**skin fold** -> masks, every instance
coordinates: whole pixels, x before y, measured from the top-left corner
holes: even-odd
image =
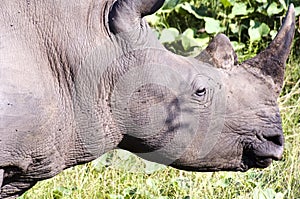
[[[67,1],[59,0],[54,3],[50,0],[30,1],[4,0],[0,6],[0,184],[0,198],[16,198],[33,186],[36,182],[53,177],[66,168],[92,161],[108,151],[118,147],[133,152],[143,158],[177,168],[192,171],[246,171],[253,167],[264,168],[270,165],[273,160],[282,159],[284,141],[277,99],[282,88],[285,65],[291,47],[295,29],[295,17],[293,4],[291,5],[280,31],[268,48],[252,59],[239,63],[228,38],[223,33],[216,36],[205,50],[194,58],[181,57],[168,51],[161,45],[143,17],[157,11],[163,4],[164,0],[77,0]]]

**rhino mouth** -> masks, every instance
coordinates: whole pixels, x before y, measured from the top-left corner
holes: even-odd
[[[283,155],[283,143],[282,141],[278,142],[278,141],[275,142],[274,140],[270,141],[272,139],[270,139],[258,144],[256,143],[244,148],[242,156],[242,165],[243,170],[247,170],[251,168],[265,168],[271,165],[272,162],[281,160]],[[282,140],[281,136],[276,139],[277,140],[279,139]]]
[[[242,165],[241,167],[242,171],[246,171],[252,168],[265,168],[269,166],[270,166],[273,161],[273,158],[271,157],[265,157],[255,156],[254,154],[246,153],[244,153],[242,159]]]
[[[270,166],[273,161],[273,159],[271,158],[267,158],[257,157],[256,160],[256,164],[258,168],[265,168],[269,166]]]

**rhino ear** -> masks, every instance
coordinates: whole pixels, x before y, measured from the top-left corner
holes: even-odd
[[[111,32],[115,34],[122,32],[126,32],[131,30],[142,24],[141,22],[143,17],[154,13],[164,4],[164,0],[117,0],[113,5],[109,14],[109,24]]]
[[[284,77],[285,64],[289,55],[291,48],[294,36],[295,30],[295,12],[293,4],[291,4],[288,11],[283,24],[280,30],[275,38],[268,47],[268,48],[263,51],[253,58],[246,61],[242,64],[245,68],[249,68],[249,70],[257,71],[258,70],[263,76],[267,77],[271,77],[276,87],[276,93],[279,94],[283,85]]]
[[[219,34],[215,37],[214,37],[205,50],[200,53],[196,58],[197,59],[201,61],[209,63],[214,66],[218,68],[229,69],[233,66],[237,64],[238,62],[237,56],[232,46],[228,37],[223,34]]]

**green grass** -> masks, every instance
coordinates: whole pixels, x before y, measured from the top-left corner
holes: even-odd
[[[284,159],[279,162],[274,162],[269,168],[261,170],[257,169],[253,169],[245,173],[222,172],[216,173],[201,173],[180,171],[169,167],[162,169],[151,174],[145,174],[145,172],[131,172],[112,166],[97,166],[91,163],[75,167],[67,170],[52,179],[40,182],[33,188],[24,194],[21,198],[24,199],[82,199],[105,198],[182,198],[205,198],[209,199],[222,198],[257,198],[261,199],[268,198],[288,198],[292,199],[296,198],[300,198],[300,94],[300,68],[299,59],[293,57],[287,67],[287,71],[284,91],[279,100],[283,121],[283,125],[286,141]]]

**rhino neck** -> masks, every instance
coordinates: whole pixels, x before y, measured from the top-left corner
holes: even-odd
[[[1,65],[8,70],[1,70],[3,85],[8,85],[7,77],[16,77],[21,84],[15,86],[18,90],[8,92],[22,93],[36,99],[36,103],[42,105],[50,105],[40,111],[35,107],[30,107],[31,103],[27,103],[27,108],[21,111],[27,112],[30,108],[41,112],[34,114],[32,125],[26,124],[30,130],[44,136],[44,140],[49,140],[46,147],[58,149],[59,156],[63,156],[61,160],[61,165],[71,166],[78,163],[90,161],[117,145],[119,139],[109,115],[109,110],[105,107],[105,101],[97,97],[104,92],[96,87],[101,79],[102,68],[114,59],[110,54],[114,54],[115,49],[119,48],[109,40],[107,29],[104,24],[111,1],[89,1],[80,0],[72,2],[63,0],[57,1],[28,1],[6,0],[0,4],[0,11],[5,17],[0,18]],[[48,132],[39,132],[31,126],[43,126]],[[99,48],[104,50],[98,52],[99,59],[95,60],[91,58]],[[48,126],[39,122],[47,120]],[[15,73],[23,71],[21,75]],[[52,109],[46,110],[49,106]],[[17,53],[18,59],[15,59]]]
[[[5,44],[6,48],[0,49],[2,57],[5,61],[7,54],[5,50],[10,49],[11,53],[16,52],[23,52],[25,61],[19,59],[17,64],[10,59],[10,64],[17,68],[21,66],[25,68],[26,74],[22,74],[23,79],[18,81],[28,81],[26,77],[31,77],[32,85],[37,89],[29,88],[34,98],[40,91],[39,85],[43,84],[44,95],[38,99],[41,104],[51,102],[55,113],[49,122],[51,129],[48,136],[58,147],[58,153],[64,156],[61,164],[66,166],[89,161],[117,146],[122,138],[122,134],[115,125],[111,112],[111,107],[110,97],[117,81],[113,78],[122,75],[128,69],[135,66],[126,63],[125,57],[131,56],[130,52],[145,48],[156,48],[158,44],[148,37],[149,29],[139,29],[116,35],[110,34],[106,20],[113,0],[101,1],[94,1],[78,0],[73,2],[61,0],[54,3],[50,0],[32,1],[5,0],[1,3],[0,10],[5,17],[0,19],[0,34],[8,37],[1,37],[1,44]],[[53,137],[60,140],[52,140]]]
[[[113,35],[109,30],[107,22],[108,13],[113,1],[94,1],[89,5],[84,1],[78,1],[73,5],[62,0],[57,12],[54,7],[48,10],[50,16],[59,16],[58,19],[53,19],[42,24],[48,28],[43,27],[39,29],[45,30],[49,29],[50,31],[40,33],[46,53],[50,68],[60,92],[69,103],[74,126],[73,133],[73,137],[75,145],[74,151],[70,150],[70,159],[76,159],[76,163],[89,161],[98,157],[107,151],[116,147],[122,138],[122,133],[116,125],[112,114],[110,97],[118,78],[116,77],[125,73],[127,68],[136,67],[126,62],[126,58],[131,59],[139,56],[133,57],[130,52],[146,48],[162,48],[160,44],[155,40],[155,36],[149,28],[140,29],[140,26],[129,32]],[[34,14],[36,18],[43,16],[44,12]],[[66,10],[72,10],[72,13],[61,14]],[[73,165],[73,162],[67,164]]]
[[[132,43],[120,42],[121,38],[114,37],[110,40],[103,40],[101,44],[94,49],[82,62],[81,66],[74,79],[74,88],[72,98],[74,102],[75,118],[77,125],[78,134],[79,138],[88,151],[96,157],[102,154],[103,152],[116,147],[123,137],[124,131],[119,128],[118,122],[114,116],[116,105],[115,96],[119,94],[120,83],[126,75],[144,65],[153,61],[151,57],[167,51],[161,48],[156,48],[134,45],[134,48],[131,48]]]
[[[57,82],[60,92],[69,103],[73,122],[73,137],[75,145],[74,150],[70,150],[69,159],[75,159],[77,163],[90,161],[98,157],[107,151],[115,147],[119,141],[121,136],[115,128],[105,101],[102,96],[105,91],[99,87],[103,72],[107,66],[119,52],[119,47],[112,42],[109,38],[109,32],[105,23],[108,13],[112,1],[92,1],[88,4],[85,0],[80,0],[73,3],[65,1],[60,1],[60,5],[56,5],[47,11],[50,16],[59,16],[44,24],[50,31],[40,33],[44,43],[49,64],[53,75]],[[45,11],[40,13],[34,14],[38,17],[45,15]],[[48,30],[44,27],[41,27],[42,30]],[[73,165],[72,161],[66,164]],[[70,12],[65,14],[66,10]]]

